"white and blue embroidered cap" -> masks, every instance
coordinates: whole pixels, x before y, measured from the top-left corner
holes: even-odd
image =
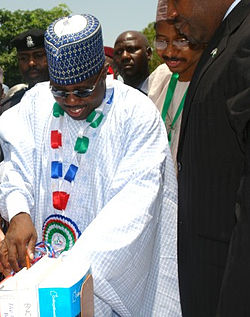
[[[79,83],[97,74],[103,66],[105,59],[101,26],[98,20],[93,16],[89,14],[84,14],[80,15],[73,15],[58,19],[49,26],[45,34],[45,46],[49,68],[50,79],[60,85],[70,85]]]

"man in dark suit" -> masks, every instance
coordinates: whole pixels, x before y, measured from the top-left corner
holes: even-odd
[[[180,291],[182,307],[184,317],[207,317],[216,316],[216,310],[219,316],[227,317],[232,316],[237,317],[250,316],[249,307],[250,301],[243,299],[244,288],[239,283],[236,293],[232,285],[241,269],[246,270],[245,276],[250,275],[250,266],[235,267],[238,253],[234,251],[240,243],[235,244],[235,230],[241,220],[241,212],[235,209],[237,201],[237,192],[244,167],[244,144],[240,142],[233,128],[232,117],[228,110],[228,106],[232,107],[250,104],[250,0],[244,0],[173,0],[168,0],[168,19],[174,21],[177,29],[188,38],[191,43],[207,43],[207,47],[202,56],[190,84],[184,108],[177,160],[178,164],[178,193],[179,197],[178,220],[178,252]],[[247,245],[240,245],[246,254],[250,254],[250,249]],[[244,283],[250,285],[250,278]],[[218,304],[220,295],[221,299],[218,310]]]

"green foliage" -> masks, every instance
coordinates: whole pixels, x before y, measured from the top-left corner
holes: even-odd
[[[3,9],[0,10],[0,65],[4,71],[4,82],[10,87],[14,85],[23,81],[19,73],[17,62],[16,54],[16,50],[10,48],[10,42],[16,35],[29,29],[34,28],[46,29],[50,23],[60,17],[64,16],[68,16],[71,12],[69,8],[65,4],[61,4],[49,10],[38,9],[31,11],[18,10],[13,12]]]
[[[156,69],[162,62],[157,54],[155,49],[154,48],[155,30],[154,26],[154,22],[150,23],[149,23],[147,27],[143,29],[142,33],[146,36],[148,40],[151,47],[152,47],[153,51],[152,57],[149,65],[150,73]]]

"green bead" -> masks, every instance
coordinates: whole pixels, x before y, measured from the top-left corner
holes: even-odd
[[[88,116],[86,120],[88,122],[92,122],[94,119],[96,115],[96,111],[94,109]]]
[[[58,118],[61,114],[62,116],[64,115],[64,111],[61,107],[57,102],[55,102],[53,108],[53,116]]]
[[[84,137],[78,137],[75,144],[74,150],[80,154],[82,154],[86,153],[88,148],[89,142],[89,138],[82,136]]]
[[[104,116],[103,113],[100,113],[98,118],[89,125],[93,128],[97,128],[100,124],[101,123]]]

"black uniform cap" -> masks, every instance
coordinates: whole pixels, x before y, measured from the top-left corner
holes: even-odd
[[[35,28],[21,33],[14,38],[11,42],[12,47],[16,47],[17,51],[31,50],[34,49],[44,47],[44,35],[45,31],[40,29],[35,29]]]

